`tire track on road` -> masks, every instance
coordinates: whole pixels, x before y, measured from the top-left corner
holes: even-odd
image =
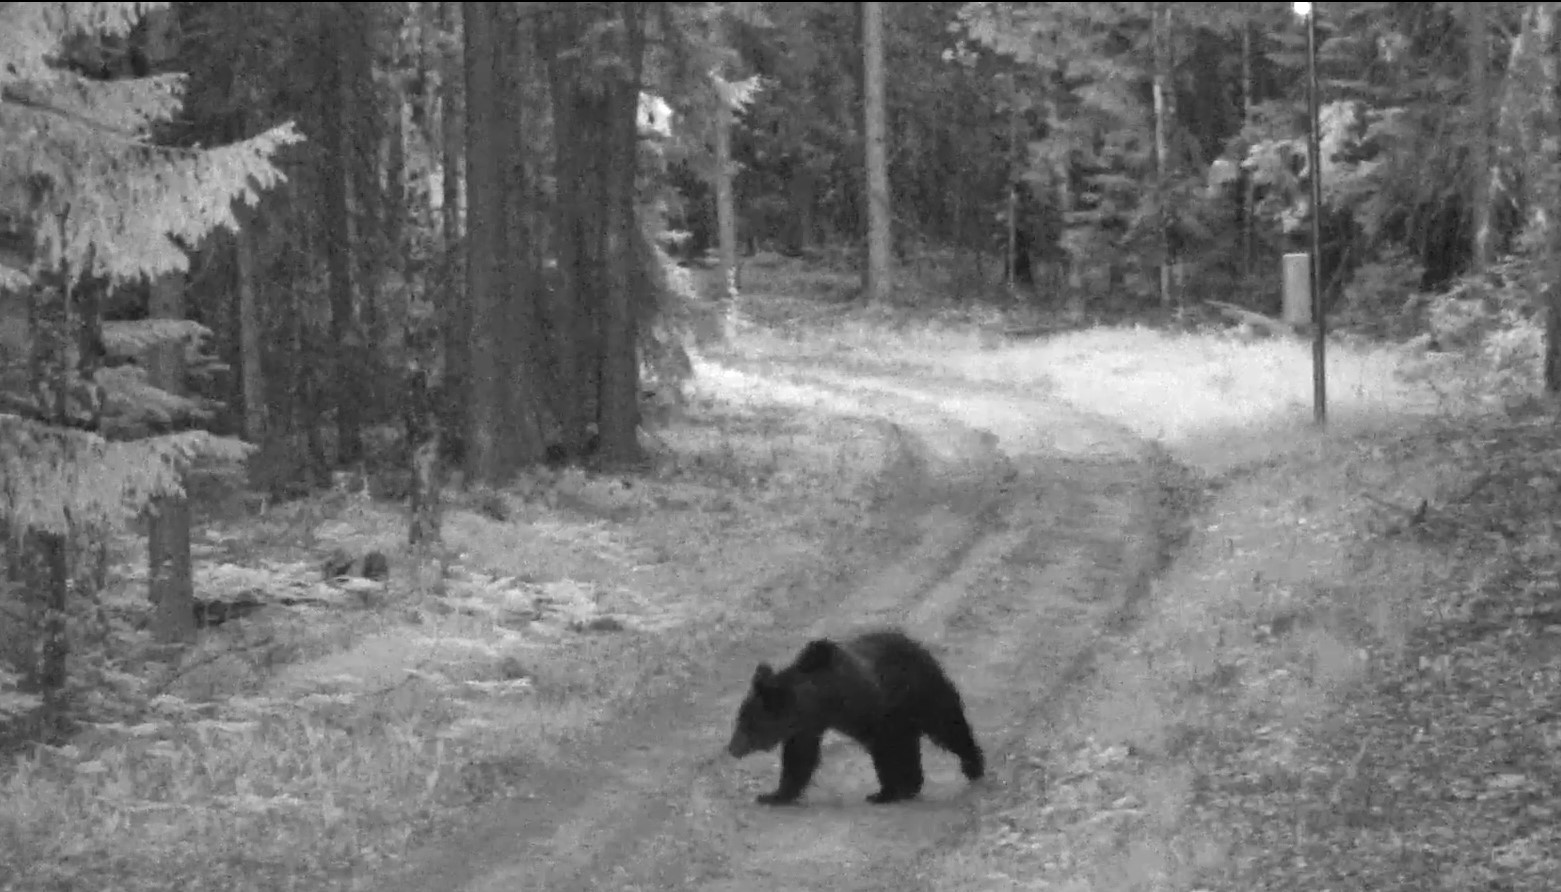
[[[940,652],[960,686],[989,758],[989,780],[967,787],[950,756],[924,744],[928,784],[922,800],[885,809],[860,803],[861,796],[873,788],[869,759],[847,743],[832,748],[803,809],[773,811],[747,806],[742,797],[728,797],[730,819],[741,831],[721,841],[730,853],[702,884],[689,872],[655,874],[645,888],[692,888],[707,892],[756,888],[787,890],[908,890],[926,888],[918,872],[924,858],[956,842],[974,826],[985,786],[1012,782],[1015,772],[1030,769],[1007,759],[1026,735],[1034,731],[1077,665],[1088,662],[1110,617],[1129,600],[1128,576],[1137,569],[1141,542],[1153,520],[1132,488],[1112,485],[1143,479],[1141,465],[1054,462],[1051,467],[1027,469],[1013,487],[1018,495],[1005,506],[1004,525],[988,531],[952,572],[918,598],[901,604],[909,625]],[[1045,505],[1032,497],[1038,487],[1051,494]]]
[[[1059,404],[975,403],[976,423],[962,422],[946,395],[908,395],[897,385],[872,397],[910,449],[885,492],[893,551],[825,581],[794,579],[795,598],[775,606],[775,625],[715,649],[708,666],[683,689],[640,711],[607,739],[585,749],[577,764],[550,771],[539,782],[550,801],[509,807],[500,823],[454,853],[428,863],[392,888],[504,892],[535,889],[686,890],[899,890],[923,888],[917,867],[925,856],[955,842],[975,824],[983,787],[1024,771],[1005,756],[1046,718],[1059,690],[1079,678],[1111,618],[1128,608],[1145,567],[1155,520],[1143,502],[1154,476],[1125,443],[1115,443],[1105,459],[1071,460],[1055,454],[1006,456],[978,423],[998,412],[1005,432],[1027,424],[1092,424]],[[755,662],[785,660],[809,638],[884,624],[904,625],[939,651],[960,687],[989,759],[989,781],[967,786],[952,757],[926,746],[927,787],[922,800],[877,808],[861,801],[875,787],[868,758],[850,743],[827,743],[824,764],[800,808],[754,806],[753,794],[774,784],[775,757],[732,763],[719,753]]]
[[[929,510],[920,520],[931,528],[916,556],[887,566],[784,647],[763,656],[780,660],[809,636],[846,634],[856,627],[901,624],[939,649],[957,678],[989,754],[996,783],[1020,769],[1005,758],[1078,666],[1086,664],[1111,616],[1124,606],[1154,530],[1140,494],[1153,482],[1140,462],[1032,460],[1020,471],[994,453],[981,461],[986,476],[972,479],[969,465],[948,472],[947,505]],[[765,809],[751,804],[752,793],[773,783],[774,758],[740,764],[714,763],[691,780],[679,806],[662,809],[674,821],[642,832],[628,856],[578,878],[574,888],[739,890],[899,890],[919,888],[918,866],[925,857],[956,840],[974,825],[983,785],[966,786],[948,755],[925,746],[928,785],[922,800],[881,809],[860,801],[873,786],[870,762],[852,743],[826,744],[826,759],[800,809]],[[962,441],[942,412],[932,419],[924,401],[915,412],[949,442]],[[724,735],[743,685],[738,681],[716,714],[717,735]],[[681,783],[657,795],[678,797]],[[757,784],[740,784],[735,776],[756,777]]]
[[[728,778],[733,766],[705,760],[690,764],[689,754],[703,752],[718,756],[753,665],[768,654],[775,660],[810,637],[842,634],[860,625],[863,612],[890,620],[908,599],[923,598],[943,580],[958,572],[998,515],[994,463],[976,463],[985,476],[976,478],[968,465],[940,465],[934,460],[928,464],[928,501],[914,508],[903,498],[901,509],[921,512],[905,519],[921,527],[915,543],[900,559],[887,562],[863,574],[820,611],[821,617],[804,624],[805,634],[786,633],[757,645],[737,671],[709,681],[720,690],[706,693],[701,702],[686,702],[685,723],[675,723],[654,749],[639,752],[625,774],[643,781],[617,790],[558,830],[548,847],[553,863],[542,889],[685,889],[722,872],[732,855],[728,833],[700,831],[703,798],[727,816],[726,827],[741,823],[731,812],[734,801],[751,807],[753,792],[738,792]],[[516,888],[511,879],[472,886],[473,892]]]

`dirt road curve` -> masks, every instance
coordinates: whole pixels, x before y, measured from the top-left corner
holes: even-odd
[[[1146,587],[1161,557],[1155,477],[1139,446],[1101,423],[1050,401],[912,389],[902,383],[798,371],[813,385],[846,389],[900,426],[921,458],[900,482],[894,520],[910,532],[893,553],[866,555],[838,592],[792,592],[775,629],[723,648],[716,665],[671,700],[642,711],[580,755],[577,765],[540,780],[536,800],[508,805],[478,835],[419,863],[387,888],[471,892],[542,890],[896,890],[926,888],[917,871],[927,855],[957,843],[979,809],[984,790],[1035,767],[1013,764],[1005,754],[1024,736],[1047,736],[1057,693],[1084,676],[1093,645]],[[774,786],[778,758],[761,754],[739,763],[718,755],[755,661],[788,659],[806,639],[885,623],[902,624],[939,652],[962,691],[991,766],[986,780],[967,786],[953,758],[925,744],[928,785],[918,802],[879,807],[862,802],[876,788],[868,757],[841,739],[826,742],[823,768],[798,808],[761,808],[751,798]]]

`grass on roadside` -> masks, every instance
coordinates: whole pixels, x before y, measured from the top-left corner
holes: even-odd
[[[974,843],[931,866],[936,887],[959,890],[1058,888],[1064,890],[1550,888],[1561,871],[1561,760],[1561,535],[1552,519],[1561,466],[1550,419],[1470,411],[1477,403],[1447,395],[1488,396],[1490,377],[1452,362],[1431,379],[1406,351],[1329,341],[1329,428],[1313,428],[1311,345],[1115,327],[1068,333],[1029,343],[1005,342],[994,314],[905,314],[889,325],[877,309],[771,300],[768,353],[847,355],[864,368],[1051,393],[1167,447],[1176,458],[1203,473],[1214,495],[1175,565],[1156,585],[1140,624],[1101,657],[1092,693],[1052,726],[1070,731],[1016,754],[1019,781],[984,813]],[[787,271],[769,273],[781,293]]]
[[[1552,889],[1561,847],[1553,816],[1561,786],[1561,592],[1554,560],[1561,550],[1550,507],[1561,467],[1548,419],[1485,419],[1334,439],[1294,453],[1274,469],[1226,481],[1173,569],[1157,585],[1141,624],[1102,656],[1092,696],[1072,705],[1066,733],[1019,757],[1034,765],[985,817],[975,846],[940,863],[940,888],[975,890],[1050,887],[1081,890],[1224,889],[1420,890],[1430,888]]]
[[[1174,567],[1156,585],[1141,624],[1102,656],[1092,698],[1072,705],[1066,733],[1019,754],[1019,782],[985,813],[974,844],[933,865],[938,888],[1071,890],[1549,888],[1561,864],[1561,836],[1553,819],[1561,781],[1561,654],[1561,536],[1550,517],[1561,470],[1548,419],[1461,413],[1399,374],[1408,359],[1401,351],[1329,344],[1330,427],[1312,428],[1310,344],[1117,328],[1062,334],[1040,342],[994,347],[975,324],[946,337],[939,323],[863,336],[836,321],[824,342],[848,342],[873,364],[1006,387],[1043,388],[1161,444],[1204,476],[1214,496]]]
[[[0,773],[0,890],[217,886],[227,889],[334,887],[369,875],[490,797],[524,793],[527,771],[568,758],[569,748],[627,705],[678,683],[710,648],[766,621],[767,606],[749,598],[766,577],[828,560],[828,542],[875,499],[894,447],[877,427],[818,404],[799,414],[793,398],[713,375],[700,384],[693,412],[658,432],[671,451],[656,472],[631,484],[570,473],[539,485],[454,504],[445,519],[445,554],[417,556],[399,546],[405,515],[392,507],[354,500],[286,506],[204,530],[196,550],[199,595],[223,585],[333,599],[328,609],[268,609],[213,630],[174,668],[150,662],[116,662],[93,696],[125,698],[107,705],[125,717],[91,727],[63,748],[35,748]],[[388,589],[342,595],[320,581],[314,553],[336,546],[389,552],[394,572]],[[137,578],[144,542],[129,542],[109,608],[146,610]],[[500,521],[478,509],[500,503],[510,512]],[[145,639],[123,627],[127,645]]]
[[[1544,819],[1556,776],[1558,663],[1544,632],[1559,545],[1540,511],[1561,470],[1538,435],[1426,425],[1427,400],[1394,376],[1401,358],[1390,351],[1332,349],[1332,433],[1311,434],[1309,347],[1125,329],[1080,332],[1029,343],[1007,343],[989,318],[923,318],[764,297],[755,288],[754,313],[773,316],[732,348],[845,354],[864,364],[997,387],[1044,388],[1164,445],[1223,484],[1177,565],[1158,583],[1141,626],[1101,662],[1100,697],[1076,705],[1078,734],[1039,742],[1016,786],[986,814],[975,846],[938,865],[940,888],[1233,888],[1349,888],[1330,865],[1359,866],[1360,888],[1427,888],[1430,874],[1532,885],[1561,845]],[[448,527],[458,576],[396,590],[380,606],[331,625],[296,617],[242,631],[213,648],[199,688],[218,703],[196,703],[189,684],[142,715],[21,760],[0,779],[0,888],[164,888],[174,879],[244,890],[364,875],[485,795],[517,790],[528,766],[546,762],[647,686],[672,684],[713,640],[762,619],[763,606],[731,601],[758,577],[817,548],[827,518],[854,515],[873,500],[873,474],[892,458],[845,407],[801,386],[782,389],[739,373],[710,374],[695,395],[695,411],[662,434],[680,457],[660,482],[567,481],[505,523],[457,512]],[[1505,591],[1522,590],[1533,630],[1481,637]],[[1519,511],[1497,501],[1471,516],[1460,506],[1517,490],[1530,496]],[[1492,442],[1518,442],[1526,460],[1492,466]],[[278,675],[240,654],[269,654],[285,666]],[[1493,485],[1462,495],[1491,466],[1501,471]],[[1469,841],[1460,849],[1444,837],[1452,826]],[[362,520],[330,535],[363,536]]]
[[[923,310],[817,299],[820,290],[849,299],[853,275],[806,268],[792,261],[770,259],[745,272],[750,287],[744,306],[763,325],[738,341],[770,355],[844,356],[865,369],[897,371],[1003,389],[1052,392],[1069,403],[1113,420],[1140,437],[1157,441],[1200,464],[1223,466],[1271,458],[1273,449],[1308,444],[1313,400],[1312,345],[1299,339],[1241,340],[1215,333],[1186,333],[1141,327],[1107,327],[1065,332],[1034,340],[1013,340],[1002,335],[1011,312],[988,306]],[[1423,415],[1443,408],[1430,388],[1403,380],[1412,359],[1403,350],[1332,338],[1327,345],[1326,378],[1330,428],[1351,432],[1396,424],[1403,415]],[[1241,455],[1230,452],[1238,440],[1249,444]]]
[[[1004,342],[993,319],[930,315],[885,326],[873,309],[778,304],[770,312],[792,319],[789,350],[848,353],[865,366],[1027,390],[1044,389],[1156,442],[1203,475],[1213,495],[1174,566],[1156,583],[1140,623],[1101,655],[1091,692],[1052,725],[1069,730],[1017,754],[1017,783],[988,805],[973,843],[930,866],[936,887],[949,889],[1228,890],[1550,889],[1561,867],[1561,630],[1561,533],[1553,519],[1561,467],[1551,416],[1480,411],[1448,394],[1489,395],[1490,377],[1452,362],[1430,380],[1405,351],[1329,341],[1329,428],[1312,427],[1311,344],[1287,340],[1254,341],[1130,328],[1099,328],[1023,343]]]

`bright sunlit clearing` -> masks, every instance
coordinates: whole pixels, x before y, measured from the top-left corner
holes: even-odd
[[[1304,18],[1310,15],[1312,11],[1313,4],[1309,2],[1293,2],[1293,10],[1296,15]]]

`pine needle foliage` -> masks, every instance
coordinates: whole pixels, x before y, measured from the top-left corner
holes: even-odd
[[[138,74],[129,52],[168,3],[0,3],[0,245],[0,487],[0,528],[10,535],[4,549],[14,569],[35,545],[78,561],[82,549],[58,545],[95,537],[140,515],[155,498],[182,493],[184,475],[193,463],[230,462],[246,452],[246,444],[194,429],[205,414],[203,403],[156,388],[141,365],[153,349],[181,343],[197,375],[212,368],[203,344],[209,332],[195,323],[173,320],[103,323],[102,299],[116,289],[188,270],[189,252],[217,228],[236,229],[234,201],[252,205],[283,177],[270,159],[302,136],[288,123],[226,146],[203,148],[160,144],[159,128],[176,120],[186,85],[182,74]],[[51,578],[47,613],[65,610],[63,581],[57,572]],[[62,654],[64,626],[56,622],[43,637]],[[45,594],[0,588],[0,602],[19,594],[43,605]],[[17,677],[0,671],[0,689],[12,687]]]
[[[189,250],[217,228],[235,229],[234,200],[252,204],[283,177],[270,160],[281,148],[302,139],[290,123],[230,145],[206,149],[158,145],[155,127],[172,120],[180,108],[185,78],[175,73],[104,80],[100,74],[143,18],[166,3],[0,3],[0,123],[0,218],[8,235],[21,243],[23,264],[6,265],[0,279],[8,320],[60,317],[68,328],[45,340],[37,330],[25,341],[34,354],[48,342],[77,345],[88,325],[104,355],[136,358],[167,342],[198,343],[205,330],[192,321],[158,320],[101,324],[77,294],[86,282],[105,288],[187,270]],[[5,436],[0,438],[10,491],[5,510],[9,520],[52,527],[68,514],[88,522],[125,516],[107,505],[111,493],[133,499],[122,510],[138,512],[140,500],[167,490],[167,470],[208,448],[227,455],[235,450],[210,437],[152,437],[113,447],[101,439],[113,420],[100,418],[88,429],[50,438],[46,430],[63,425],[69,414],[22,391],[18,374],[7,375]],[[105,390],[112,392],[111,408],[117,416],[146,411],[159,418],[199,415],[190,401],[157,391],[137,369],[87,369],[99,405]],[[54,489],[32,487],[52,478],[77,482]],[[59,308],[33,307],[24,316],[19,301],[66,305]],[[47,474],[25,472],[22,464],[53,465]],[[0,357],[11,372],[22,356]],[[91,469],[71,469],[81,459],[94,463]],[[102,487],[96,496],[83,492],[83,486]],[[82,356],[64,365],[81,370]]]

